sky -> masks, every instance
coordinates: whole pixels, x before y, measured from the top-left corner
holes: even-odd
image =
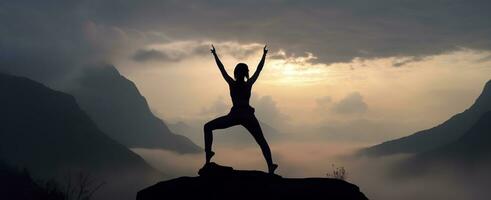
[[[465,49],[455,52],[430,56],[420,60],[411,62],[395,68],[394,63],[403,62],[405,58],[390,57],[331,64],[311,63],[309,57],[279,58],[272,52],[258,81],[253,90],[252,106],[256,107],[259,118],[275,127],[284,131],[297,132],[313,127],[326,128],[337,128],[360,125],[375,129],[383,125],[382,133],[373,133],[373,140],[364,134],[359,137],[370,142],[382,141],[435,125],[452,115],[462,111],[469,107],[480,93],[485,82],[490,78],[491,62],[479,60],[491,55],[489,53]],[[148,65],[148,71],[133,71],[141,64],[130,61],[123,65],[130,67],[123,70],[138,86],[147,97],[154,111],[160,116],[171,121],[187,121],[195,119],[211,119],[216,116],[226,114],[231,106],[227,87],[210,55],[206,54],[185,60],[169,63],[164,67],[152,67],[164,64],[151,62],[142,65]],[[216,44],[218,52],[223,45],[223,61],[228,71],[232,72],[236,63],[244,61],[255,67],[260,56],[259,45],[255,54],[245,59],[236,59],[226,53],[226,45]]]
[[[269,52],[264,69],[254,87],[251,103],[259,120],[271,126],[289,138],[287,142],[277,145],[286,150],[289,145],[302,145],[306,141],[316,141],[314,145],[304,145],[302,153],[309,153],[311,146],[317,151],[326,143],[326,151],[344,150],[378,143],[432,127],[469,107],[480,93],[485,83],[491,79],[491,2],[486,0],[444,0],[434,1],[412,0],[335,1],[252,0],[248,1],[214,0],[207,1],[187,0],[145,0],[70,1],[0,0],[0,71],[29,77],[61,90],[86,67],[101,67],[107,64],[115,65],[122,74],[132,80],[147,99],[153,112],[170,124],[183,122],[198,129],[207,121],[227,113],[231,104],[226,84],[219,72],[209,51],[210,45],[214,44],[229,74],[238,62],[245,62],[253,72],[261,56],[262,47],[267,44]],[[201,145],[200,131],[186,135]],[[241,167],[258,166],[253,164],[245,164]],[[229,154],[228,162],[235,162]],[[287,172],[292,175],[296,174],[293,169]],[[322,173],[317,171],[304,175]],[[339,146],[328,146],[334,142]]]
[[[229,73],[238,62],[247,62],[252,72],[258,63],[263,45],[267,44],[270,50],[263,73],[254,88],[253,106],[258,107],[258,115],[262,120],[283,131],[298,132],[353,132],[346,137],[374,143],[401,136],[439,123],[454,114],[462,111],[472,103],[491,74],[491,25],[486,19],[491,17],[487,9],[491,7],[490,1],[393,1],[379,0],[369,3],[357,1],[289,1],[285,0],[257,1],[91,1],[69,2],[20,0],[0,2],[0,52],[1,71],[27,76],[60,89],[83,68],[112,64],[137,85],[155,113],[169,122],[186,121],[197,125],[227,112],[230,105],[228,92],[209,52],[210,45],[214,43]],[[355,124],[368,132],[363,135],[359,130],[350,130]]]

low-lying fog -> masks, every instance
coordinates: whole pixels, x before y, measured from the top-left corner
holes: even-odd
[[[413,199],[487,199],[491,193],[486,187],[491,184],[489,172],[483,171],[476,172],[462,171],[461,173],[447,172],[444,167],[428,175],[420,175],[410,178],[400,178],[389,175],[393,164],[409,155],[405,155],[379,158],[355,157],[351,155],[358,149],[366,146],[366,144],[338,143],[318,141],[283,141],[270,143],[275,162],[279,164],[277,173],[284,177],[326,177],[328,172],[332,172],[336,167],[344,167],[347,172],[347,181],[358,185],[363,193],[371,199],[387,200],[392,199],[408,200]],[[197,172],[204,162],[204,154],[177,154],[169,151],[142,149],[133,149],[153,166],[167,174],[170,178],[182,176],[197,176]],[[251,145],[238,147],[231,145],[215,143],[213,148],[216,153],[213,161],[222,165],[232,166],[236,169],[255,170],[266,170],[266,165],[258,146]]]

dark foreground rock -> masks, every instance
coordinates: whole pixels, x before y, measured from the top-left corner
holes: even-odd
[[[246,199],[250,200],[255,199],[301,199],[305,200],[309,199],[338,200],[363,200],[367,199],[357,186],[342,180],[326,178],[283,178],[277,175],[270,175],[266,173],[258,171],[247,171],[235,170],[230,167],[225,167],[212,163],[200,170],[198,177],[183,177],[161,182],[140,191],[137,195],[137,200],[191,199],[209,200],[207,199],[219,200]]]

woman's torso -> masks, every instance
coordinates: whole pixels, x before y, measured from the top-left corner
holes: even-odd
[[[246,112],[254,112],[254,108],[253,108],[249,105],[249,101],[251,96],[251,92],[252,86],[246,82],[242,83],[234,82],[230,84],[229,83],[230,94],[232,101],[233,106],[231,110],[233,112],[241,112],[239,113]]]

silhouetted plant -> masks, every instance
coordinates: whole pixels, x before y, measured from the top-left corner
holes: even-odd
[[[69,174],[64,177],[66,177],[64,185],[53,179],[47,180],[49,181],[34,180],[27,169],[25,168],[21,171],[14,168],[9,168],[9,173],[16,175],[9,178],[13,180],[1,180],[13,182],[14,177],[19,183],[19,180],[23,181],[28,184],[21,185],[17,188],[13,188],[19,190],[19,193],[24,193],[29,192],[29,199],[50,200],[90,200],[96,191],[100,189],[104,184],[104,182],[98,181],[88,173],[83,172],[79,172],[75,174]],[[31,188],[20,188],[28,186]]]
[[[38,183],[43,190],[48,199],[55,200],[67,200],[65,197],[65,195],[61,189],[60,185],[55,180],[51,179],[52,180],[47,181],[43,184],[44,183]]]
[[[67,174],[65,181],[65,185],[63,193],[66,200],[90,200],[96,191],[100,189],[100,188],[106,183],[102,181],[98,181],[89,174],[81,171],[75,174]]]
[[[327,177],[336,179],[345,180],[347,179],[347,175],[346,171],[344,167],[336,167],[333,163],[332,166],[332,172],[325,173]]]
[[[46,182],[34,180],[27,169],[19,169],[8,165],[0,161],[0,186],[3,188],[0,191],[0,199],[18,200],[22,199],[43,200],[65,200],[64,195],[55,181],[51,180]]]

